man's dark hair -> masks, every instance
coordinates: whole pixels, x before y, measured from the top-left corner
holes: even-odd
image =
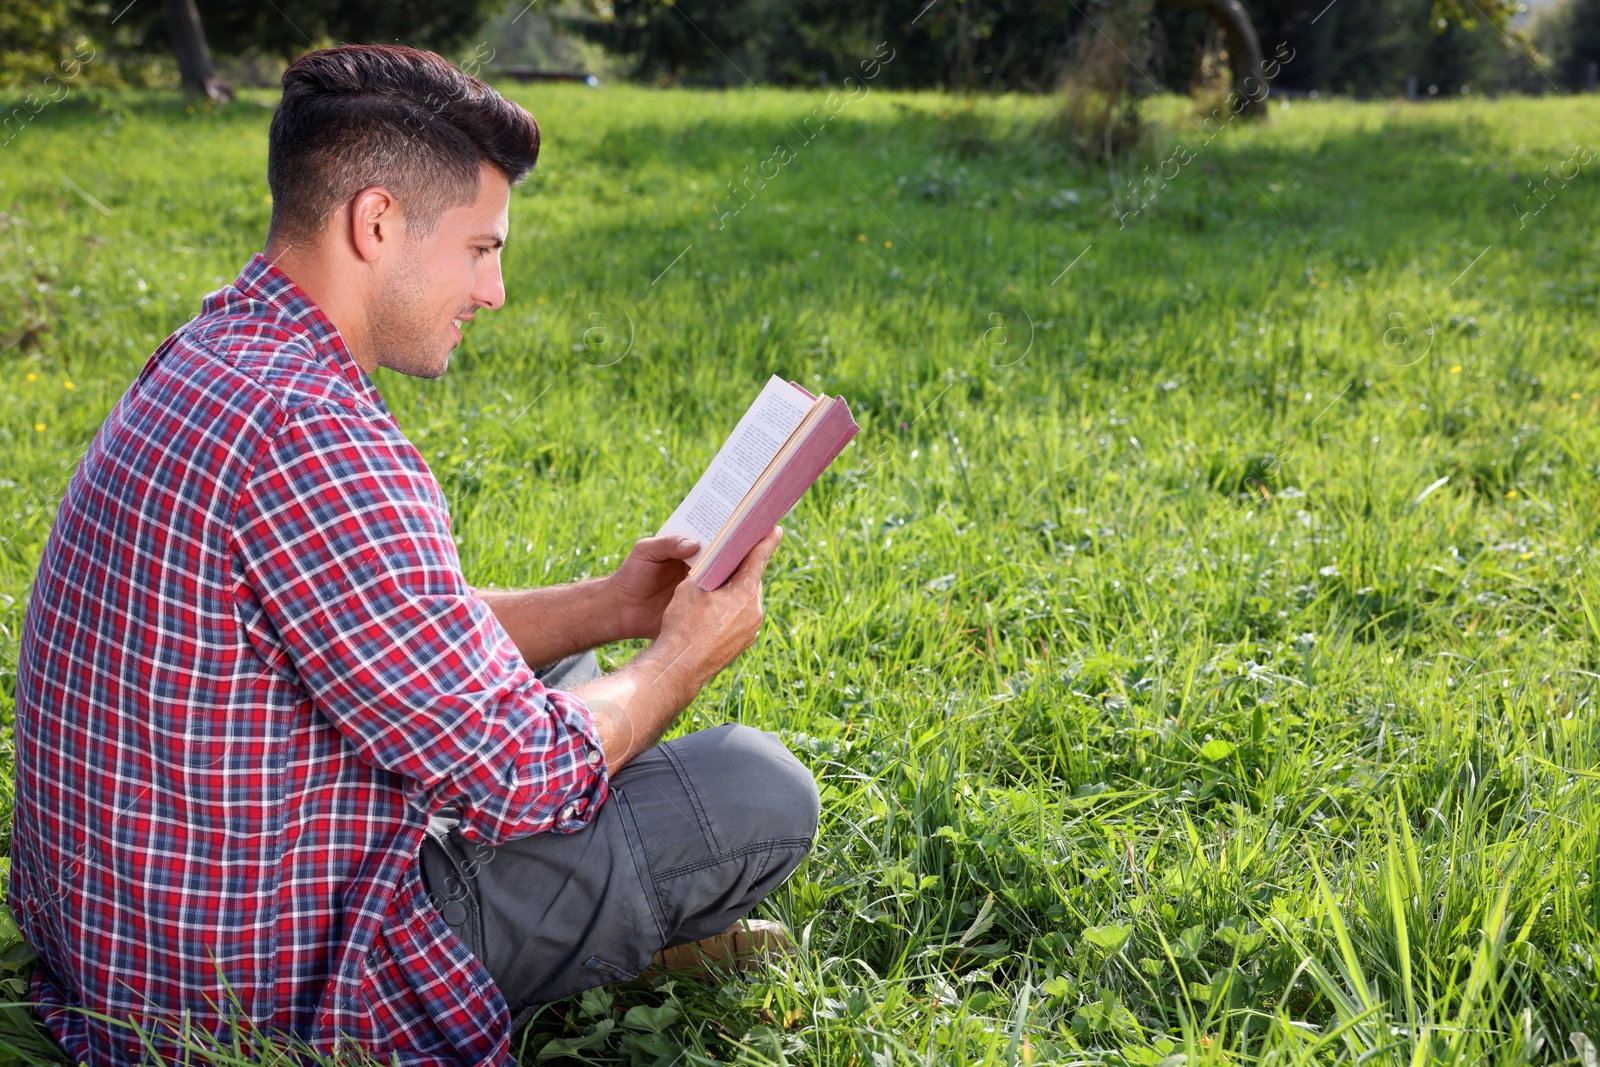
[[[283,94],[270,126],[267,177],[272,198],[270,241],[304,241],[316,236],[331,215],[360,190],[380,184],[394,195],[407,218],[408,232],[421,237],[433,229],[445,209],[477,199],[480,161],[493,165],[514,186],[534,167],[539,152],[539,128],[530,113],[435,53],[400,46],[350,45],[310,52],[293,63],[282,76]]]

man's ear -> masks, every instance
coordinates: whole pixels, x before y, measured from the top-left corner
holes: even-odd
[[[388,190],[381,186],[372,186],[358,192],[352,201],[350,219],[350,235],[355,252],[366,262],[373,262],[387,249],[395,247],[403,236],[405,221],[398,203]]]

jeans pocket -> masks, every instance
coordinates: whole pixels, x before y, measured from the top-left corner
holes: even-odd
[[[641,894],[648,908],[649,914],[655,925],[658,937],[664,940],[668,935],[669,930],[667,913],[649,866],[644,835],[636,820],[633,807],[624,791],[616,791],[607,799],[618,811],[623,832],[623,837]]]
[[[604,976],[604,983],[634,980],[645,969],[643,967],[630,971],[593,955],[584,960],[584,967],[599,974]]]

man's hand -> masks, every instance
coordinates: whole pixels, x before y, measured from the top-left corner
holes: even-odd
[[[729,665],[755,641],[762,618],[762,575],[782,536],[782,527],[774,527],[750,552],[727,582],[717,590],[707,591],[688,578],[678,586],[663,617],[659,639],[650,651],[664,658],[669,655],[697,680],[696,690]]]
[[[659,635],[653,644],[620,670],[572,690],[593,712],[608,767],[612,773],[655,742],[704,685],[753,643],[762,620],[761,577],[782,536],[781,528],[775,527],[748,555],[726,584],[713,591],[704,590],[686,577],[671,588],[668,606],[657,619]]]
[[[637,542],[617,570],[607,579],[615,604],[618,638],[656,638],[660,633],[663,615],[673,600],[676,589],[687,577],[689,569],[684,561],[699,549],[698,541],[676,536],[646,538]]]

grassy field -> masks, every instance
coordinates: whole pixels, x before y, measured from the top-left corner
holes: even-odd
[[[799,958],[749,982],[596,993],[551,1006],[515,1041],[523,1058],[615,1064],[1589,1064],[1600,1041],[1596,681],[1600,678],[1600,446],[1597,344],[1600,100],[1460,101],[1418,106],[1297,101],[1260,126],[1197,130],[1183,101],[1157,101],[1151,142],[1114,172],[1074,160],[1050,128],[1053,100],[870,93],[829,117],[822,92],[697,93],[513,88],[543,124],[546,148],[537,173],[513,195],[505,309],[478,319],[443,379],[375,378],[447,492],[469,582],[526,586],[605,572],[671,511],[769,373],[849,398],[864,430],[791,516],[767,585],[764,636],[684,717],[683,730],[734,719],[781,732],[820,779],[825,811],[817,851],[761,913],[785,918],[805,941]],[[0,153],[0,668],[7,721],[28,584],[70,468],[152,348],[262,246],[269,211],[264,174],[269,98],[198,111],[168,98],[72,98],[41,113]],[[1125,184],[1153,173],[1166,185],[1135,214]]]

